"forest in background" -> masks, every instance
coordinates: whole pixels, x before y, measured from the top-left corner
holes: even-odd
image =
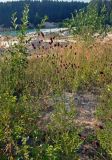
[[[1,2],[0,5],[0,25],[3,25],[3,27],[11,27],[11,17],[14,12],[17,12],[17,16],[18,20],[17,23],[21,23],[20,22],[22,15],[22,11],[26,3],[29,5],[29,22],[33,25],[31,26],[36,26],[39,22],[40,24],[41,19],[46,15],[48,16],[49,22],[60,22],[67,18],[70,18],[72,13],[77,10],[77,11],[87,6],[87,3],[82,2],[78,2],[72,1],[71,2],[55,1],[46,0],[40,1],[32,1],[28,0],[30,1],[25,1],[7,2],[5,3]]]

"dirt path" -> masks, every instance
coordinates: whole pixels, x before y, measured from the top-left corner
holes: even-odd
[[[80,92],[74,93],[65,92],[63,95],[63,98],[58,97],[54,98],[55,100],[55,102],[52,101],[52,100],[48,102],[49,101],[42,102],[43,104],[43,106],[47,106],[45,110],[43,111],[43,115],[41,121],[41,125],[44,125],[44,121],[45,121],[45,125],[50,119],[50,117],[53,112],[53,110],[52,106],[56,103],[61,102],[59,103],[64,102],[65,104],[66,110],[69,112],[71,109],[71,103],[76,107],[76,111],[77,113],[75,122],[79,124],[78,125],[82,126],[86,128],[91,128],[92,130],[95,126],[97,122],[96,118],[95,117],[95,113],[98,103],[98,98],[99,96],[97,92],[81,91]]]
[[[97,148],[99,144],[96,144],[98,143],[96,139],[96,143],[95,145],[92,141],[90,141],[87,139],[91,136],[89,135],[95,135],[95,128],[98,123],[95,116],[95,112],[98,105],[99,93],[96,93],[98,92],[94,90],[92,91],[80,91],[76,93],[72,93],[66,92],[65,91],[63,99],[65,103],[66,108],[68,111],[69,113],[70,109],[71,101],[76,107],[77,114],[76,117],[76,122],[78,125],[79,126],[83,126],[83,131],[81,134],[81,136],[85,138],[84,142],[79,151],[80,160],[96,160],[97,152]],[[47,111],[43,116],[40,122],[40,126],[44,128],[46,124],[50,121],[50,117],[52,113],[53,112],[52,107],[48,107],[48,110],[45,111]],[[55,101],[61,102],[62,100],[61,98],[57,98],[57,100]],[[102,156],[101,160],[105,160]],[[99,160],[98,158],[97,160]]]
[[[95,128],[97,123],[98,123],[95,116],[95,112],[98,105],[99,93],[98,93],[95,91],[81,91],[75,94],[75,95],[70,93],[66,93],[65,95],[66,99],[66,105],[68,109],[70,105],[69,103],[71,98],[74,102],[76,107],[77,112],[76,123],[84,128],[82,133],[79,135],[84,138],[84,142],[79,151],[80,160],[100,160],[98,159],[97,158],[97,147],[99,147],[98,141],[96,140],[94,144],[91,140],[88,140],[91,135],[95,135]],[[101,159],[102,160],[104,160],[103,156]]]
[[[69,103],[72,98],[72,102],[73,100],[76,107],[77,113],[77,119],[76,117],[77,121],[76,119],[77,123],[78,123],[84,126],[91,128],[93,128],[96,122],[95,116],[94,114],[96,110],[96,108],[98,104],[98,96],[97,92],[96,94],[91,92],[85,91],[81,92],[83,91],[81,91],[75,94],[69,93],[65,93],[66,101],[66,107],[69,109],[70,104]]]

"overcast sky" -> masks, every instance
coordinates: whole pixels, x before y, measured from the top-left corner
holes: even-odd
[[[89,2],[90,0],[74,0],[74,1],[83,1],[83,2]],[[0,2],[12,1],[12,0],[0,0]],[[69,2],[70,0],[68,0]],[[14,0],[13,0],[14,1]]]

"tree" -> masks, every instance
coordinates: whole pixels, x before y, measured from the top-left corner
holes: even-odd
[[[40,1],[33,1],[29,0],[27,1],[19,1],[0,3],[0,25],[4,24],[5,27],[9,27],[12,26],[10,16],[11,18],[12,13],[17,12],[17,23],[20,24],[21,22],[20,20],[22,16],[22,11],[24,7],[25,4],[28,4],[29,6],[29,22],[35,26],[37,26],[41,21],[44,17],[46,14],[49,18],[49,21],[52,22],[60,22],[67,18],[71,18],[71,13],[75,12],[74,11],[74,10],[78,10],[87,6],[87,3],[81,2],[77,2],[53,1],[48,0]]]

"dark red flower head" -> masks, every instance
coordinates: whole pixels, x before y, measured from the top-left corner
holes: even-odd
[[[35,49],[37,48],[35,46],[34,43],[31,43],[31,44],[34,50]]]
[[[43,32],[41,32],[41,35],[44,39],[45,36]]]

